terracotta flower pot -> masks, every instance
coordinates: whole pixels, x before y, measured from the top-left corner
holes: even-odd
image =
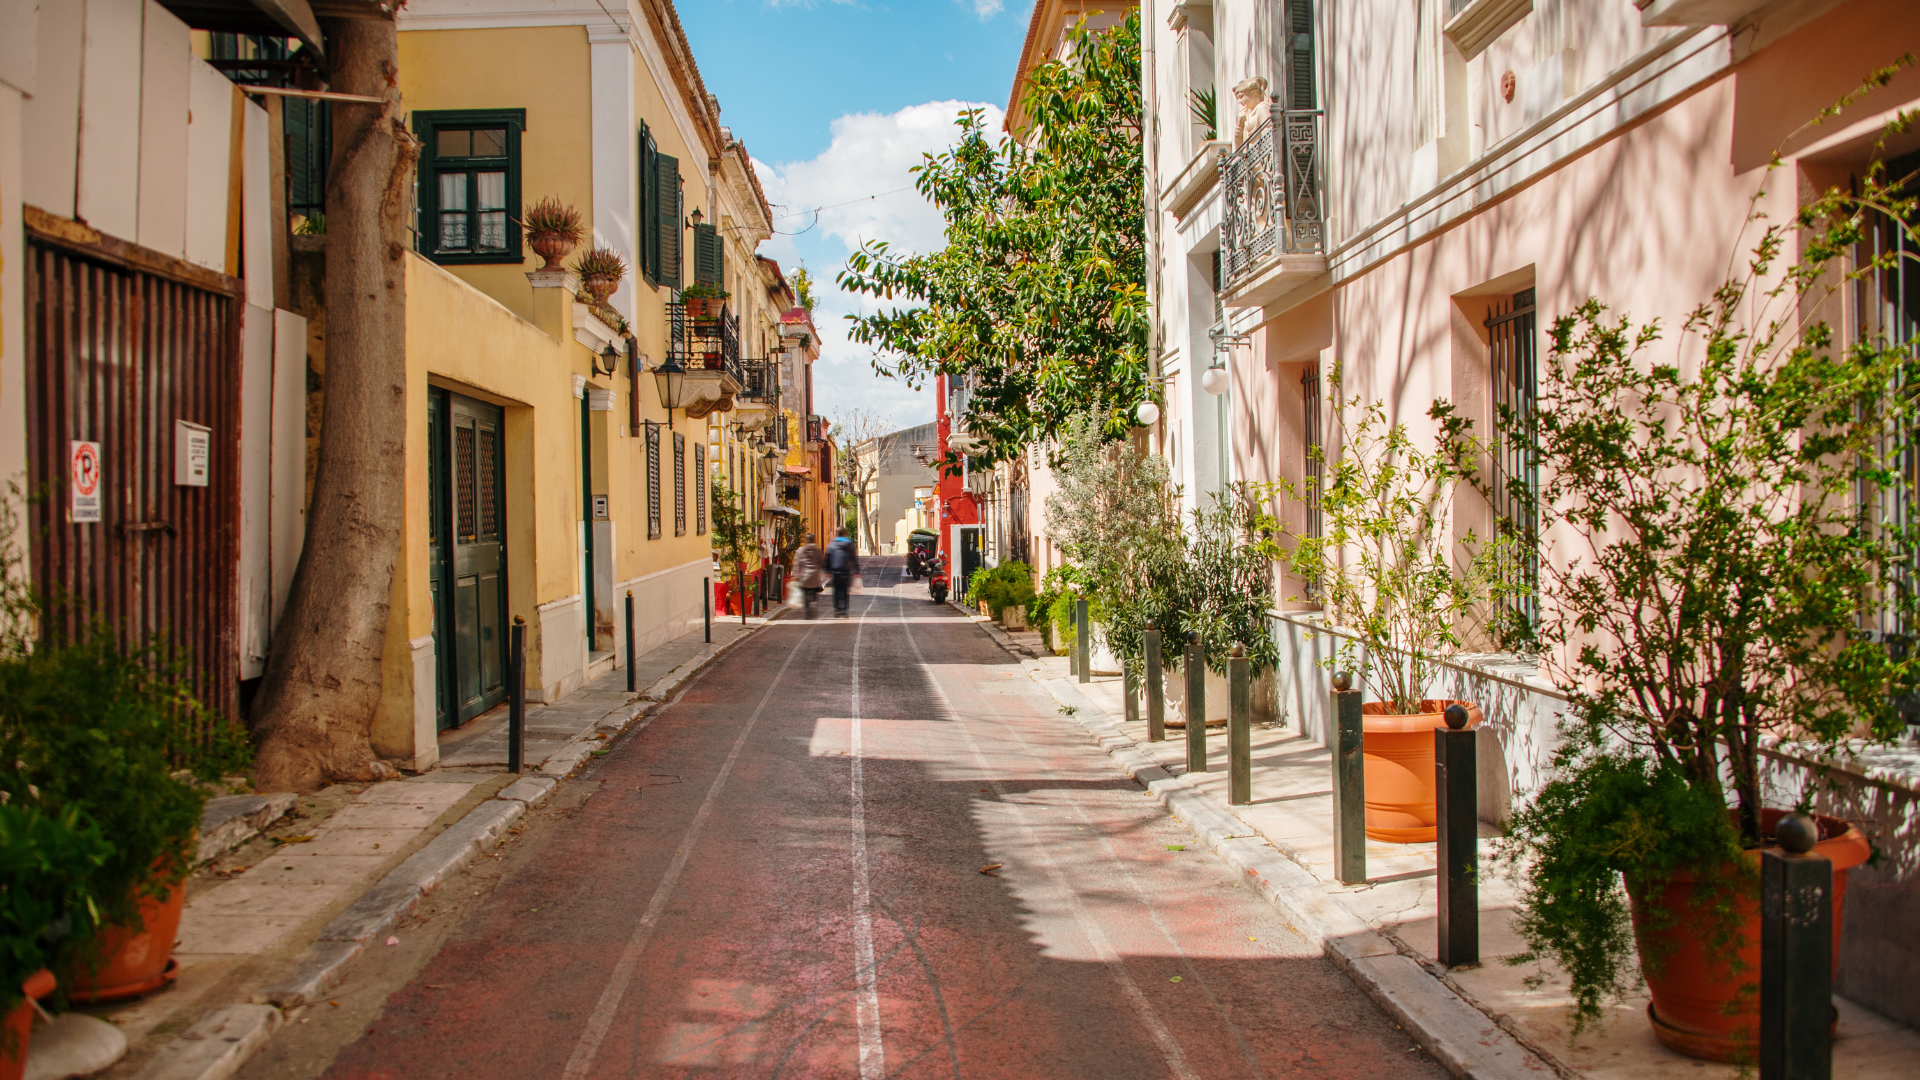
[[[1751,1061],[1757,1053],[1759,1029],[1760,934],[1757,877],[1758,850],[1742,854],[1753,865],[1753,893],[1734,899],[1737,934],[1733,949],[1744,969],[1734,974],[1722,949],[1715,949],[1701,934],[1702,917],[1693,914],[1693,893],[1702,876],[1695,873],[1678,874],[1661,886],[1650,889],[1629,884],[1632,918],[1643,971],[1650,993],[1649,1018],[1660,1042],[1683,1055],[1720,1062]],[[1861,831],[1841,819],[1817,816],[1820,839],[1813,850],[1833,863],[1833,952],[1836,968],[1849,869],[1866,861],[1872,849]],[[1785,811],[1763,810],[1762,832],[1768,836]]]
[[[689,316],[696,319],[717,319],[721,315],[725,300],[718,298],[699,297],[685,300],[686,310]]]
[[[555,233],[536,232],[528,234],[528,245],[545,260],[539,270],[544,271],[565,269],[560,263],[576,248],[576,243],[567,237]]]
[[[589,275],[581,277],[582,286],[593,299],[596,305],[605,305],[612,294],[617,290],[620,279],[604,275]]]
[[[1420,843],[1436,841],[1436,808],[1434,730],[1445,728],[1444,709],[1458,703],[1469,711],[1468,729],[1477,726],[1485,718],[1477,706],[1463,701],[1431,699],[1420,702],[1420,713],[1394,714],[1390,702],[1369,702],[1363,706],[1363,732],[1366,833],[1369,838],[1394,843]]]
[[[76,1003],[111,1001],[139,996],[172,982],[178,973],[170,958],[178,932],[184,900],[184,882],[174,884],[162,899],[142,894],[138,905],[143,927],[112,926],[101,929],[97,965],[78,961],[66,975],[70,999]]]
[[[21,986],[26,998],[7,1014],[4,1021],[4,1032],[0,1034],[0,1080],[20,1080],[24,1075],[32,1019],[34,1012],[33,1000],[46,996],[55,990],[55,979],[50,971],[43,969],[27,979]]]

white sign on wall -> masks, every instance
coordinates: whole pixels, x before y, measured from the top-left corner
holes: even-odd
[[[74,440],[70,443],[69,482],[70,495],[68,521],[75,523],[101,522],[102,518],[102,492],[103,480],[100,447],[98,442]]]
[[[177,486],[208,486],[210,469],[211,428],[181,420],[175,420],[175,482]]]

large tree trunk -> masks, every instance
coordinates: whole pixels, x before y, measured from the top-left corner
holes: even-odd
[[[292,582],[286,614],[276,626],[262,688],[255,704],[255,786],[264,790],[308,791],[339,780],[367,780],[395,775],[372,751],[369,734],[382,695],[382,659],[403,525],[406,404],[404,358],[406,214],[417,145],[405,128],[397,82],[397,38],[391,19],[345,19],[330,21],[334,91],[385,98],[384,106],[336,103],[333,110],[334,153],[327,190],[326,306],[328,331],[320,441],[305,546]]]

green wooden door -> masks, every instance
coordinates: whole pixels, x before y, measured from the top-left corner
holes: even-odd
[[[443,614],[451,632],[436,630],[436,650],[443,688],[451,703],[441,721],[446,727],[463,723],[505,699],[506,602],[503,413],[498,407],[442,391],[445,436],[441,442],[444,542],[437,546],[440,591],[447,599],[437,602],[436,614]]]

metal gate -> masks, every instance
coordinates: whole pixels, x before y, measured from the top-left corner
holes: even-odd
[[[155,634],[188,665],[193,691],[208,707],[237,718],[238,666],[235,631],[237,616],[239,301],[241,282],[29,209],[27,285],[29,542],[35,585],[49,605],[45,631],[52,636],[69,636],[93,619],[107,624],[131,647]],[[98,521],[74,510],[71,464],[83,443],[98,443]]]

